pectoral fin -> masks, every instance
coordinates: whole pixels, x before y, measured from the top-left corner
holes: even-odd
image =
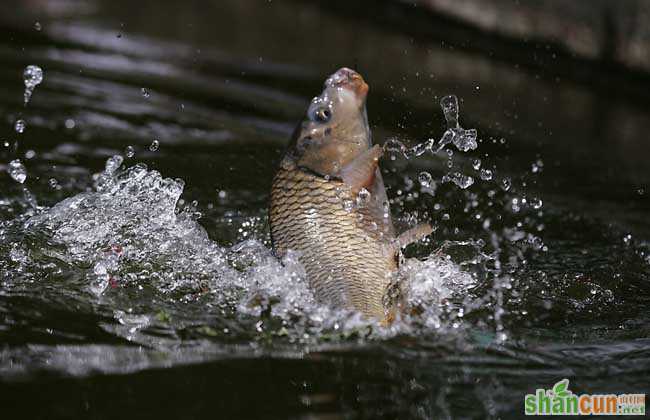
[[[433,232],[431,225],[425,223],[416,226],[404,232],[397,237],[396,244],[397,248],[403,248],[410,244],[418,241],[429,235]]]
[[[353,194],[357,194],[363,188],[370,190],[374,181],[379,158],[383,155],[383,150],[379,145],[375,145],[357,157],[340,171],[340,176],[344,183],[350,187]]]

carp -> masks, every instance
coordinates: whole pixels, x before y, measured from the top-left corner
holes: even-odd
[[[309,284],[318,300],[335,307],[357,310],[367,317],[389,323],[395,315],[395,305],[388,296],[388,292],[395,280],[403,247],[430,234],[432,230],[429,224],[419,225],[397,236],[392,222],[389,203],[379,166],[383,150],[378,144],[373,146],[366,110],[367,85],[361,75],[349,68],[342,68],[325,80],[323,92],[312,100],[304,120],[298,125],[272,182],[269,215],[272,242],[275,254],[281,258],[290,250],[298,252],[298,259],[305,268]]]

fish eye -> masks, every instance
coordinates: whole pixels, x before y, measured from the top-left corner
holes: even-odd
[[[332,114],[330,109],[327,107],[321,107],[316,109],[315,109],[313,113],[312,114],[312,120],[313,120],[320,123],[324,123],[328,122],[331,118]]]

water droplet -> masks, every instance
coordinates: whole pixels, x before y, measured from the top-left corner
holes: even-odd
[[[115,155],[107,159],[105,166],[105,173],[110,175],[114,174],[121,165],[122,165],[123,161],[123,157],[120,155]]]
[[[20,183],[24,183],[27,177],[27,172],[25,167],[19,159],[15,159],[10,162],[8,168],[8,172],[12,179]]]
[[[534,173],[538,173],[542,171],[543,169],[543,163],[541,160],[537,160],[537,161],[532,163],[531,166],[531,172]]]
[[[57,189],[58,185],[59,186],[58,182],[55,178],[51,178],[50,180],[49,178],[48,185],[53,189]]]
[[[26,151],[24,156],[25,156],[26,159],[32,159],[36,156],[36,152],[34,150],[30,149]]]
[[[446,120],[449,128],[458,128],[458,98],[454,95],[449,95],[442,98],[440,103]]]
[[[632,241],[632,236],[631,234],[627,234],[627,235],[623,237],[623,241],[625,245],[630,245]]]
[[[152,152],[158,151],[160,144],[158,140],[153,140],[153,141],[149,147],[149,150]]]
[[[501,186],[504,191],[508,191],[511,187],[511,182],[510,178],[506,177],[501,182]]]
[[[73,119],[70,118],[65,120],[64,124],[67,130],[68,129],[73,129],[76,125],[76,123],[74,119]]]
[[[441,150],[447,144],[449,144],[453,142],[455,134],[455,131],[451,130],[452,129],[447,129],[439,141],[438,144],[439,145],[437,151]]]
[[[536,197],[534,197],[530,199],[530,203],[533,208],[535,209],[539,209],[543,206],[543,202],[540,198]]]
[[[455,130],[456,132],[453,138],[454,145],[461,151],[465,152],[476,149],[478,147],[477,138],[477,130],[473,129],[465,130],[460,128]]]
[[[41,31],[42,27],[41,23],[37,21],[34,25],[34,29],[37,31]]]
[[[383,147],[384,151],[397,153],[404,154],[407,149],[403,142],[395,138],[390,138],[384,143]]]
[[[357,204],[360,208],[361,207],[367,206],[370,202],[371,198],[371,194],[367,189],[363,188],[359,191],[359,192],[357,196]]]
[[[521,208],[520,209],[519,203],[519,199],[515,197],[511,201],[511,208],[514,213],[515,213],[519,212]]]
[[[492,179],[493,175],[492,171],[488,169],[481,169],[480,172],[480,176],[482,180],[488,181]]]
[[[125,149],[125,155],[129,158],[133,158],[135,154],[135,150],[134,147],[129,145]]]
[[[481,166],[481,160],[479,159],[475,159],[472,163],[472,165],[475,170],[479,170]]]
[[[141,92],[143,97],[145,98],[149,98],[150,97],[150,93],[148,89],[143,87],[142,89],[141,87]]]
[[[642,196],[643,195],[645,194],[645,189],[643,188],[639,188],[637,191],[638,194]]]
[[[471,176],[465,175],[459,172],[455,172],[447,174],[443,178],[443,182],[447,182],[451,181],[452,182],[462,189],[465,189],[474,184],[474,180]]]
[[[23,74],[23,78],[25,87],[24,98],[24,104],[27,105],[32,95],[34,88],[38,85],[43,81],[43,73],[42,69],[38,66],[34,65],[28,65],[25,69]]]
[[[16,132],[19,133],[23,133],[25,129],[26,125],[25,121],[23,119],[19,119],[15,122],[15,126],[14,127]]]
[[[426,141],[418,144],[412,147],[408,152],[409,155],[416,156],[420,156],[426,152],[428,150],[430,150],[435,142],[435,139],[429,139]]]
[[[38,66],[34,65],[28,65],[25,69],[23,74],[24,78],[24,82],[25,86],[29,88],[33,88],[42,82],[43,78],[43,73],[42,69]]]
[[[421,172],[418,176],[418,180],[420,183],[422,187],[426,187],[427,188],[431,186],[432,182],[432,177],[430,173],[426,172]]]

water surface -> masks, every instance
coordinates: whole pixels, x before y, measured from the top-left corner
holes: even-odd
[[[569,377],[572,392],[607,393],[645,392],[650,364],[650,265],[647,140],[650,123],[646,97],[581,77],[571,78],[562,63],[533,65],[536,46],[530,44],[528,53],[492,54],[458,42],[456,33],[415,36],[386,19],[358,18],[357,12],[310,2],[232,1],[188,2],[182,6],[157,2],[57,1],[2,5],[0,125],[0,318],[0,366],[3,400],[25,416],[106,418],[133,413],[147,417],[310,417],[517,418],[523,410],[523,395]],[[271,256],[266,213],[270,180],[292,130],[327,75],[343,65],[358,68],[371,86],[368,109],[376,143],[389,143],[383,166],[396,224],[401,228],[426,220],[437,227],[431,241],[406,249],[409,299],[416,310],[388,330],[349,312],[333,310],[313,300],[299,265],[291,258],[282,265]],[[459,97],[460,126],[478,131],[477,149],[462,151],[453,144],[415,156],[411,148],[440,140],[448,126],[439,102],[449,94]],[[23,71],[29,64],[41,67],[45,75],[25,107]],[[15,158],[25,166],[26,180],[21,184],[6,173]],[[22,134],[14,129],[19,118],[26,122]]]

